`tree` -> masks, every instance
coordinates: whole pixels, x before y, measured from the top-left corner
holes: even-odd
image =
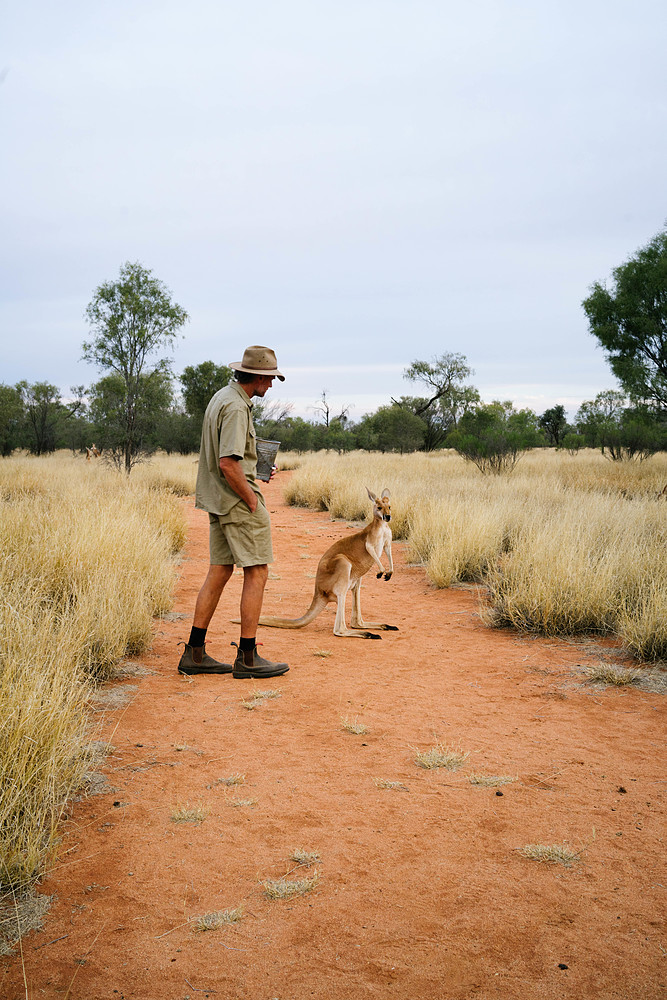
[[[588,319],[591,334],[597,338],[605,351],[611,367],[626,393],[634,401],[649,404],[661,411],[667,410],[667,227],[624,264],[613,270],[613,285],[611,290],[596,282],[591,288],[591,294],[582,303]]]
[[[627,407],[627,400],[623,393],[616,390],[607,390],[598,394],[594,400],[583,402],[576,416],[576,425],[589,447],[600,447],[603,455],[613,461],[620,461],[634,459],[642,460],[667,446],[667,423],[648,406]]]
[[[229,383],[233,375],[233,370],[224,365],[218,365],[211,361],[205,361],[195,366],[187,366],[178,378],[183,388],[183,399],[186,412],[201,423],[208,403],[214,394]]]
[[[281,436],[282,446],[285,450],[296,451],[300,453],[311,450],[312,448],[314,432],[313,425],[309,422],[300,417],[293,418],[289,417],[281,431]]]
[[[549,443],[557,448],[561,447],[565,434],[567,433],[568,427],[564,406],[559,404],[546,410],[539,419],[539,426],[546,432]]]
[[[475,386],[462,384],[473,373],[464,355],[448,352],[433,358],[431,362],[415,361],[404,371],[404,378],[409,381],[422,383],[430,394],[425,397],[402,397],[399,401],[391,400],[394,404],[399,405],[421,418],[426,428],[423,446],[425,450],[430,451],[441,445],[449,431],[456,427],[461,415],[476,405],[481,400]]]
[[[77,399],[70,405],[63,404],[60,397],[60,391],[57,386],[46,382],[37,382],[32,384],[22,381],[15,386],[22,399],[25,417],[25,423],[29,450],[37,456],[54,451],[57,445],[57,436],[63,421],[74,414],[82,406],[82,399]]]
[[[322,443],[324,448],[334,450],[341,454],[347,451],[351,451],[355,448],[356,442],[355,434],[350,430],[346,428],[346,419],[339,417],[334,417],[330,422],[323,436]]]
[[[397,404],[389,406],[381,406],[369,419],[370,428],[373,434],[375,447],[383,452],[413,452],[423,447],[426,429],[425,422],[418,416]]]
[[[586,440],[584,436],[578,433],[570,431],[564,435],[562,443],[563,446],[571,456],[575,456],[581,448],[585,446]]]
[[[522,452],[541,443],[536,414],[529,410],[516,411],[511,402],[494,401],[464,415],[459,422],[458,427],[448,436],[448,443],[465,459],[476,465],[482,473],[498,474],[512,471]]]
[[[155,371],[140,375],[136,383],[133,402],[131,438],[128,434],[127,421],[127,386],[121,375],[115,373],[105,376],[90,389],[90,410],[98,443],[102,446],[104,452],[118,469],[131,470],[143,454],[149,454],[159,446],[159,435],[172,400],[171,379],[169,371]]]
[[[318,401],[319,405],[312,407],[313,410],[322,414],[325,428],[328,429],[332,420],[336,420],[344,426],[347,422],[349,418],[349,406],[342,407],[340,411],[337,415],[333,415],[330,402],[327,397],[327,390],[323,389],[321,397]]]
[[[585,438],[586,446],[591,448],[600,447],[604,455],[605,447],[605,438],[609,427],[615,424],[619,415],[626,405],[626,396],[617,390],[605,390],[597,395],[594,400],[583,402],[575,417],[575,425],[579,433]]]
[[[83,343],[83,358],[95,364],[113,380],[111,384],[104,380],[102,396],[112,394],[115,402],[107,411],[114,424],[106,429],[114,442],[115,455],[122,449],[124,469],[128,475],[139,456],[145,431],[141,424],[152,404],[164,388],[164,379],[170,377],[170,360],[163,357],[149,360],[162,349],[171,345],[178,332],[188,319],[187,313],[177,304],[172,302],[169,289],[138,263],[127,262],[120,268],[119,280],[99,285],[85,311],[95,339]]]
[[[23,404],[21,393],[17,387],[0,384],[0,454],[4,457],[10,456],[12,452],[20,443],[20,432],[23,415]]]
[[[184,411],[181,405],[173,405],[168,409],[163,410],[157,418],[154,433],[155,444],[169,454],[176,452],[183,455],[192,453],[198,450],[200,444],[201,428],[198,422]]]

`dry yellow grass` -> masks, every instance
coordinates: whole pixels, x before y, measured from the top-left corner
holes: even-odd
[[[519,852],[525,858],[543,863],[560,864],[566,867],[570,867],[580,860],[581,852],[576,852],[572,850],[566,845],[554,845],[532,844],[522,848]]]
[[[184,514],[171,486],[168,466],[162,466],[160,486],[134,475],[130,481],[99,462],[89,463],[62,453],[48,458],[16,458],[0,460],[0,608],[0,882],[24,885],[44,869],[57,838],[58,825],[65,800],[80,783],[89,763],[86,747],[90,737],[86,707],[94,681],[107,677],[121,657],[144,650],[151,644],[153,618],[170,608],[175,555],[185,539]]]
[[[356,719],[350,720],[346,717],[341,717],[341,729],[344,731],[354,735],[362,735],[368,732],[367,726]]]
[[[505,784],[512,783],[518,780],[516,777],[507,775],[496,775],[470,774],[468,777],[470,784],[480,787],[498,787]]]
[[[290,899],[296,896],[303,895],[311,891],[319,884],[320,878],[318,870],[314,869],[310,877],[294,880],[289,880],[284,877],[276,880],[266,880],[262,883],[266,897],[273,900],[284,899]]]
[[[463,766],[468,758],[470,753],[448,747],[438,744],[425,751],[416,750],[414,760],[415,764],[424,769],[444,768],[448,770],[457,770]]]
[[[309,867],[321,861],[321,858],[319,852],[313,851],[308,851],[302,848],[294,848],[288,856],[289,860],[295,861],[299,866]]]
[[[211,807],[205,804],[199,803],[193,806],[188,803],[173,807],[170,817],[171,821],[175,823],[191,823],[200,824],[207,818],[211,811]]]
[[[566,635],[592,631],[619,635],[633,654],[644,661],[667,658],[667,503],[659,495],[667,481],[667,454],[657,455],[643,463],[612,463],[592,450],[574,456],[545,449],[525,454],[511,476],[485,477],[451,451],[403,456],[358,453],[342,456],[321,453],[304,457],[284,491],[289,502],[331,512],[332,518],[365,519],[370,511],[365,488],[391,490],[393,537],[407,540],[408,559],[423,565],[433,583],[443,588],[466,580],[486,583],[486,622],[551,635]]]
[[[222,927],[226,926],[230,926],[240,922],[244,915],[243,905],[237,907],[205,914],[195,919],[193,926],[193,930],[197,933],[218,930]]]

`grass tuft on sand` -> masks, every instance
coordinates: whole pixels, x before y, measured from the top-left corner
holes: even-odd
[[[514,782],[518,780],[515,776],[503,775],[470,774],[468,778],[471,785],[483,787],[497,787]]]
[[[294,880],[289,880],[285,877],[275,880],[267,879],[262,882],[265,896],[269,899],[274,900],[285,900],[304,895],[310,892],[319,884],[320,878],[318,871],[315,869],[310,877]]]
[[[459,749],[455,749],[439,744],[438,744],[425,751],[416,750],[414,759],[414,763],[418,766],[424,769],[429,769],[442,768],[453,771],[463,767],[470,754]]]
[[[265,701],[282,697],[282,691],[277,689],[268,689],[264,690],[253,690],[250,700],[243,700],[240,705],[247,710],[251,711],[257,708]]]
[[[344,731],[354,735],[362,735],[367,734],[368,730],[365,724],[358,722],[358,719],[350,720],[345,717],[341,717],[341,729]]]
[[[639,681],[641,675],[639,671],[625,668],[608,664],[600,663],[588,668],[584,670],[585,675],[590,682],[622,687],[635,684]]]
[[[238,772],[225,777],[223,777],[218,779],[208,787],[214,787],[219,785],[227,787],[232,787],[244,784],[246,779],[246,775]]]
[[[202,803],[192,806],[188,803],[181,805],[173,806],[170,818],[173,823],[191,823],[200,824],[207,818],[211,811],[211,807]]]
[[[214,911],[203,915],[197,918],[193,922],[193,932],[200,933],[218,930],[223,927],[233,925],[239,923],[242,919],[244,915],[243,905],[219,911]]]
[[[559,864],[569,868],[580,860],[581,852],[575,852],[565,845],[553,845],[531,844],[525,846],[519,850],[520,855],[528,859],[542,863]]]
[[[302,848],[294,848],[287,857],[291,860],[302,866],[309,867],[321,861],[320,853],[316,852],[309,852]]]

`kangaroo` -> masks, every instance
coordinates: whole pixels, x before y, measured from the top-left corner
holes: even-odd
[[[361,615],[360,600],[361,578],[375,565],[377,569],[377,579],[383,578],[387,581],[392,577],[393,569],[391,548],[392,534],[389,526],[390,516],[389,490],[385,489],[379,499],[367,488],[368,495],[373,504],[373,518],[362,530],[331,545],[320,559],[317,570],[314,595],[310,607],[302,617],[293,620],[274,617],[261,617],[259,625],[287,628],[301,628],[312,622],[323,610],[329,602],[337,600],[337,612],[333,631],[336,636],[378,639],[382,637],[367,629],[388,630],[399,630],[396,626],[385,624],[364,622]],[[352,590],[353,600],[350,629],[345,626],[345,601],[348,590]],[[390,567],[386,571],[380,559],[384,551],[387,555]]]

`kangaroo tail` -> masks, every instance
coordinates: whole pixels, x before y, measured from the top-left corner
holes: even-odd
[[[261,617],[259,620],[259,625],[283,628],[288,628],[295,629],[304,627],[313,621],[322,611],[328,603],[327,599],[323,595],[315,593],[309,608],[304,615],[296,619],[288,619],[276,617]]]

